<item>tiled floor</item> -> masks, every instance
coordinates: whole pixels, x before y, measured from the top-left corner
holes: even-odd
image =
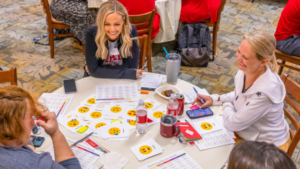
[[[85,63],[85,59],[80,50],[73,47],[71,38],[60,40],[55,42],[55,59],[50,59],[49,46],[34,44],[32,40],[46,33],[47,26],[45,19],[45,15],[40,4],[40,0],[12,0],[8,1],[0,1],[0,67],[7,69],[14,66],[18,68],[18,84],[25,89],[38,95],[44,92],[51,92],[62,86],[62,80],[73,78],[78,79],[82,78],[83,72],[82,68]],[[181,67],[180,78],[190,82],[202,88],[206,88],[211,93],[217,93],[221,94],[234,90],[234,85],[233,78],[238,69],[237,66],[235,53],[242,39],[243,34],[255,29],[264,29],[274,34],[282,9],[286,5],[286,0],[255,0],[254,4],[243,0],[228,0],[223,11],[217,41],[217,52],[215,61],[209,63],[208,68],[188,67]],[[162,45],[172,50],[175,42],[160,44],[153,44],[153,57],[152,64],[154,72],[165,74],[165,65],[164,54],[162,49]],[[292,71],[284,68],[284,72],[288,72],[293,79],[300,83],[300,72]],[[297,165],[300,166],[300,162],[299,149],[296,149],[293,158]],[[47,43],[47,39],[43,39],[41,42]]]

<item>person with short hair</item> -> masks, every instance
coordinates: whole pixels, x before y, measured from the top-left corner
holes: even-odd
[[[245,35],[236,53],[238,65],[238,71],[234,78],[235,90],[229,93],[221,95],[216,94],[208,96],[198,94],[193,104],[197,103],[202,107],[206,107],[212,105],[223,105],[223,116],[224,126],[229,130],[234,132],[239,136],[240,140],[264,141],[268,143],[271,143],[283,150],[287,152],[290,142],[289,127],[284,117],[283,107],[283,103],[286,93],[285,87],[281,79],[277,73],[277,67],[278,67],[275,55],[275,47],[276,41],[273,35],[266,31],[260,30],[255,30]],[[202,98],[205,103],[200,102]]]
[[[43,112],[44,110],[43,106],[35,100],[33,98],[30,94],[19,87],[15,86],[1,86],[0,89],[0,159],[0,168],[14,169],[18,168],[29,169],[35,168],[50,169],[80,169],[81,167],[78,160],[72,151],[64,136],[59,130],[55,112]],[[53,161],[51,155],[47,153],[36,154],[34,148],[26,145],[30,137],[31,132],[34,126],[34,121],[32,116],[39,117],[45,121],[37,120],[37,124],[44,128],[46,133],[51,137],[54,149],[55,161]]]
[[[296,169],[296,165],[294,163],[287,154],[283,151],[277,148],[275,145],[266,143],[266,142],[249,141],[245,141],[235,146],[230,155],[227,167],[227,169]]]
[[[85,72],[86,70],[85,77],[90,75],[94,77],[105,78],[137,79],[138,77],[142,75],[143,70],[137,69],[138,65],[139,57],[139,49],[138,44],[137,31],[135,27],[129,23],[129,17],[126,8],[119,2],[114,0],[110,0],[101,4],[96,21],[97,21],[97,26],[90,27],[86,33],[85,53],[86,61]]]
[[[276,45],[277,49],[283,53],[291,55],[300,57],[300,1],[298,0],[289,0],[286,5],[282,12],[276,29],[275,35],[276,41],[277,39]]]

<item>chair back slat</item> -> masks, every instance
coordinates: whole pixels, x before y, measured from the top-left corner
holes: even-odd
[[[139,50],[140,48],[139,55],[139,68],[142,68],[145,63],[145,59],[147,50],[148,40],[148,35],[144,34],[146,35],[144,35],[140,37],[138,37],[139,43]]]
[[[147,32],[145,30],[141,32],[138,31],[138,35],[143,34],[141,33],[146,33],[148,34],[148,39],[150,42],[151,38],[153,22],[155,14],[155,10],[153,10],[149,12],[144,14],[138,15],[129,15],[129,19],[130,23],[134,25],[135,26],[137,27],[135,28],[143,27],[147,26]]]
[[[295,134],[293,133],[291,129],[289,129],[290,135],[290,137],[292,141],[288,149],[287,154],[290,156],[288,157],[292,157],[294,150],[300,139],[300,126],[298,122],[294,116],[284,108],[284,113],[287,118],[291,121],[295,128],[296,132]],[[281,76],[281,78],[285,86],[286,92],[286,93],[290,95],[299,103],[300,101],[300,85],[293,80],[288,77],[288,74],[285,74]],[[286,95],[285,99],[286,103],[290,105],[297,113],[300,117],[300,109],[298,105],[287,95]]]
[[[147,22],[139,23],[132,23],[132,26],[133,24],[136,28],[140,27],[147,26],[150,24],[150,21],[145,21]]]
[[[0,72],[0,83],[3,83],[10,82],[11,85],[17,85],[17,69],[14,67],[9,70],[1,71]]]

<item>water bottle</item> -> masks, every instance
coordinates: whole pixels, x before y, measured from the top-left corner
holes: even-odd
[[[167,105],[167,114],[171,115],[177,118],[178,112],[179,103],[176,98],[176,94],[174,93],[172,93],[170,97],[169,101]]]
[[[147,130],[147,110],[144,104],[144,101],[143,100],[139,100],[139,103],[136,110],[136,132],[139,134],[145,134]]]

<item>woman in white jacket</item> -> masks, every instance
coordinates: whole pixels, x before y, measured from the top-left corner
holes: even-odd
[[[198,94],[193,104],[196,103],[202,107],[206,107],[212,105],[219,105],[223,104],[223,118],[225,127],[229,130],[234,132],[241,138],[245,140],[262,141],[273,144],[286,152],[290,143],[289,134],[289,127],[284,117],[283,107],[283,103],[286,93],[284,85],[277,73],[277,64],[275,54],[274,55],[276,41],[273,35],[272,35],[266,31],[256,30],[244,35],[243,40],[236,53],[237,57],[239,71],[237,73],[235,77],[235,87],[234,91],[226,94],[220,95],[215,94],[210,96],[206,96]],[[204,99],[204,103],[201,103],[200,99]]]

